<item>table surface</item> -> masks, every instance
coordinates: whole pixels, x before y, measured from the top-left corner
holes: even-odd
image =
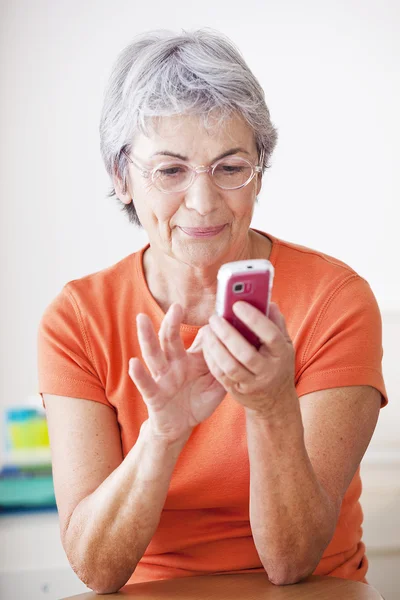
[[[288,586],[276,586],[270,583],[265,573],[254,574],[216,575],[181,578],[127,585],[117,593],[104,595],[91,592],[62,599],[65,600],[108,600],[123,596],[137,600],[268,600],[383,600],[381,595],[373,588],[367,584],[331,577],[312,576],[297,584]]]

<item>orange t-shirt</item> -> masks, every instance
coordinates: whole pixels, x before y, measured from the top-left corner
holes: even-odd
[[[252,536],[249,518],[249,469],[244,408],[227,395],[216,411],[193,431],[177,462],[157,530],[129,582],[134,583],[152,580],[226,572],[243,573],[263,570]],[[45,311],[39,330],[39,392],[87,399],[105,404],[114,410],[120,427],[124,457],[136,442],[141,425],[147,417],[147,409],[128,373],[128,360],[141,355],[137,336],[135,315],[141,311],[148,314],[158,332],[164,314],[147,287],[141,260],[146,247],[106,269],[68,283]],[[381,368],[382,348],[380,311],[368,282],[341,261],[314,250],[278,239],[267,233],[273,244],[270,259],[275,269],[272,301],[276,302],[284,316],[296,351],[295,383],[298,397],[320,389],[354,385],[371,385],[382,393],[382,406],[388,402]],[[368,565],[362,538],[361,482],[359,468],[345,495],[335,533],[314,573],[363,581]],[[182,324],[181,333],[186,349],[192,344],[199,327]]]

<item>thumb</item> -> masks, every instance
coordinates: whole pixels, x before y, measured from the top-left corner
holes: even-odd
[[[192,353],[199,352],[202,350],[202,346],[203,340],[204,330],[206,326],[202,326],[199,330],[192,344],[188,350],[186,351]]]

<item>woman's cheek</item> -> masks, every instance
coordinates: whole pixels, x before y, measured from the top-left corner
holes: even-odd
[[[153,211],[157,217],[158,221],[165,222],[170,220],[177,212],[181,206],[181,202],[177,199],[173,198],[171,194],[171,198],[166,195],[160,202],[158,200],[153,206]]]

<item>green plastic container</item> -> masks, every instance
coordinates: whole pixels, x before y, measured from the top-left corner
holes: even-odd
[[[0,508],[25,508],[49,506],[55,506],[56,504],[53,484],[53,480],[51,476],[41,477],[40,476],[28,478],[11,478],[0,479]]]

